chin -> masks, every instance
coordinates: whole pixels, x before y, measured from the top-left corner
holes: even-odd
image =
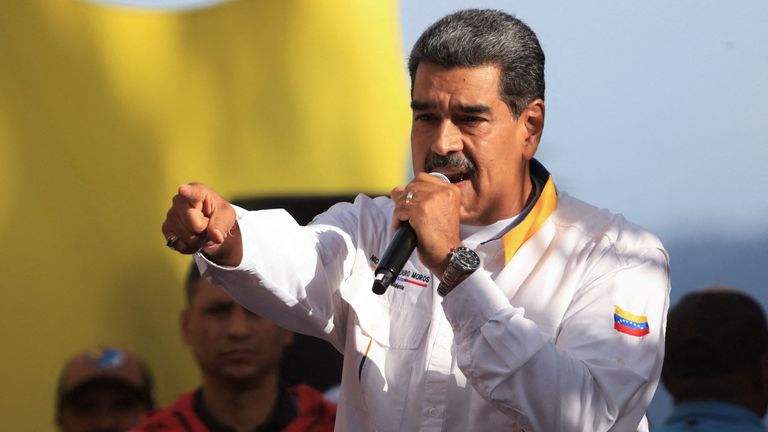
[[[245,370],[241,369],[237,370],[232,370],[231,369],[222,371],[219,375],[232,386],[238,388],[251,388],[260,385],[264,380],[266,373],[263,371],[256,369]]]
[[[225,375],[236,378],[247,378],[253,375],[258,375],[262,371],[259,367],[252,365],[231,365],[222,367],[222,373]]]

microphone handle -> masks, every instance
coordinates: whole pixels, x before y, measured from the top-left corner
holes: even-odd
[[[375,279],[372,289],[375,294],[382,295],[390,284],[394,281],[417,246],[417,237],[414,230],[406,220],[401,225],[384,253],[375,271]]]
[[[407,261],[410,257],[417,246],[417,237],[415,232],[408,222],[402,222],[398,230],[382,256],[375,271],[375,279],[371,290],[378,295],[383,295],[391,283],[394,282]],[[440,179],[444,182],[450,184],[450,180],[443,174],[438,172],[431,172],[429,174]]]

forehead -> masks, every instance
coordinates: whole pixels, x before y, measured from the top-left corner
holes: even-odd
[[[196,285],[193,298],[191,303],[200,305],[209,303],[215,301],[220,302],[235,301],[226,291],[223,287],[211,283],[204,278],[200,278],[196,283]]]
[[[141,392],[127,384],[122,382],[110,380],[99,380],[93,382],[87,383],[75,389],[68,395],[64,401],[65,404],[70,403],[76,404],[86,401],[96,400],[101,401],[107,398],[124,398],[134,400],[141,402]]]
[[[414,81],[412,99],[416,102],[424,102],[433,103],[440,99],[450,98],[452,103],[468,103],[501,101],[499,90],[500,86],[500,69],[494,65],[486,65],[474,67],[463,67],[447,68],[430,63],[420,63],[417,69]]]

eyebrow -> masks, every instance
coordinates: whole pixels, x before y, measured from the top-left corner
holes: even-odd
[[[415,111],[422,111],[426,110],[433,109],[437,106],[436,105],[432,103],[422,102],[414,100],[412,100],[410,105],[411,109]]]
[[[213,300],[204,305],[203,309],[205,310],[212,309],[229,307],[235,304],[233,300]]]
[[[472,105],[459,104],[454,108],[460,112],[472,114],[482,114],[490,112],[490,107],[482,104]],[[410,105],[412,110],[417,111],[424,111],[434,109],[436,108],[436,104],[432,103],[424,102],[413,100]]]

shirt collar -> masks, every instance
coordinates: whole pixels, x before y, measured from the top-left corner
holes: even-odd
[[[505,265],[509,262],[517,251],[529,238],[533,236],[555,210],[557,206],[557,192],[550,174],[542,164],[535,159],[530,160],[530,169],[532,184],[531,198],[523,210],[508,226],[495,236],[481,244],[501,239],[503,243],[505,254]]]
[[[298,406],[295,397],[287,391],[285,387],[281,385],[279,390],[279,394],[273,410],[269,418],[261,425],[254,430],[254,432],[281,431],[298,415]],[[203,396],[203,389],[201,388],[195,392],[193,404],[195,413],[210,432],[236,432],[236,429],[222,423],[212,415],[205,404]]]

